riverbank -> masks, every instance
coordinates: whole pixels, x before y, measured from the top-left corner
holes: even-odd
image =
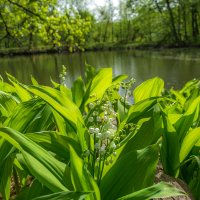
[[[200,44],[195,44],[197,45],[191,44],[186,44],[178,45],[168,44],[164,45],[154,44],[142,44],[124,43],[120,42],[122,43],[95,43],[87,45],[84,47],[85,51],[100,51],[119,50],[135,50],[133,49],[140,50],[154,50],[173,49],[183,49],[188,48],[186,49],[193,48],[200,48]],[[70,53],[71,53],[68,46],[65,46],[53,48],[49,46],[43,46],[45,47],[33,48],[35,49],[21,48],[16,48],[0,49],[0,56],[8,56],[25,55],[44,54],[65,53],[63,52]],[[81,50],[77,50],[77,52],[79,51]]]
[[[48,53],[46,54],[56,53],[65,52],[65,51],[69,52],[67,48],[68,47],[64,47],[54,48],[50,47],[46,46],[48,47],[41,47],[32,49],[24,48],[12,48],[4,49],[0,49],[0,56],[7,56],[24,55],[30,55],[39,54],[43,54]]]
[[[136,49],[141,50],[160,49],[170,49],[175,48],[173,49],[190,48],[200,48],[200,44],[178,44],[180,45],[174,44],[168,44],[162,45],[157,43],[153,43],[149,44],[150,43],[145,44],[133,43],[127,43],[119,42],[117,43],[96,43],[88,45],[85,48],[86,51],[90,51],[105,50],[129,50]]]

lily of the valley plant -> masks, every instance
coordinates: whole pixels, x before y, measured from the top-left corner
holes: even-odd
[[[9,83],[0,81],[0,117],[1,121],[0,136],[0,192],[5,200],[10,198],[28,200],[58,199],[119,200],[127,199],[140,200],[181,195],[187,195],[166,183],[154,184],[156,168],[160,159],[166,174],[184,179],[188,184],[194,195],[198,196],[200,181],[199,177],[200,121],[199,110],[200,100],[199,80],[188,82],[181,91],[164,90],[164,81],[157,77],[146,81],[132,90],[134,79],[126,80],[127,75],[122,75],[112,78],[112,69],[106,68],[96,71],[88,65],[84,81],[80,76],[69,89],[65,84],[65,71],[61,76],[62,84],[52,82],[52,87],[41,85],[32,77],[32,85],[25,85],[20,83],[12,76],[8,75]],[[11,182],[14,187],[11,191]]]

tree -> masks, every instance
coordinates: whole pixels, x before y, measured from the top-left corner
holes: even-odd
[[[63,45],[68,47],[72,51],[76,49],[82,49],[85,41],[85,38],[90,30],[91,24],[91,19],[88,17],[83,18],[79,15],[77,11],[69,10],[65,10],[62,13],[59,9],[57,0],[47,1],[49,0],[40,0],[36,1],[30,0],[22,0],[18,1],[14,0],[2,0],[0,4],[0,28],[1,26],[0,32],[1,40],[0,38],[1,46],[3,46],[3,42],[5,42],[5,47],[15,47],[24,46],[30,49],[37,46],[46,45],[50,45],[54,48]]]

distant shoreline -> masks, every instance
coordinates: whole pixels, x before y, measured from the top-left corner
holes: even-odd
[[[181,46],[173,45],[168,45],[148,44],[138,45],[134,44],[130,44],[108,43],[97,43],[99,44],[95,44],[89,45],[85,47],[85,51],[100,51],[123,50],[156,50],[175,49],[183,49],[200,48],[200,44],[196,45],[179,45]],[[45,54],[65,53],[76,53],[74,52],[69,52],[68,47],[63,47],[65,46],[56,48],[51,48],[45,47],[32,49],[22,48],[16,48],[0,49],[0,57],[7,56],[24,56],[28,55]],[[78,50],[75,52],[83,52],[79,50]]]

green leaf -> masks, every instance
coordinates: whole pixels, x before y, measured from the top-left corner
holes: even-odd
[[[33,87],[29,87],[29,91],[40,97],[50,105],[54,109],[62,115],[65,119],[69,121],[74,128],[75,129],[78,122],[80,122],[84,124],[82,116],[78,108],[64,93],[52,88],[45,86],[31,86]]]
[[[138,191],[128,195],[122,197],[117,199],[118,200],[125,200],[129,199],[134,200],[148,200],[156,198],[162,198],[173,197],[187,195],[182,191],[177,189],[173,186],[167,183],[161,182],[157,184]]]
[[[84,97],[83,104],[86,105],[91,102],[97,99],[103,98],[102,97],[106,90],[111,84],[112,82],[112,69],[110,68],[102,68],[92,80],[89,87],[86,92]],[[91,97],[92,96],[94,97]]]
[[[72,147],[70,147],[70,151],[71,171],[71,176],[72,182],[74,186],[75,191],[86,191],[84,192],[91,191],[95,191],[93,192],[95,193],[86,199],[95,200],[100,200],[100,194],[99,189],[95,181],[87,169],[86,166],[83,161],[77,154]]]
[[[184,106],[186,100],[184,96],[178,91],[176,91],[172,89],[171,88],[170,93],[171,93],[175,96],[177,101],[181,103],[182,107]]]
[[[188,131],[192,125],[198,118],[199,114],[200,98],[200,97],[199,97],[195,99],[189,107],[188,109],[183,115],[174,125],[175,128],[179,137],[179,140],[181,144],[183,140]]]
[[[57,131],[61,133],[59,134],[65,135],[70,137],[75,138],[77,137],[76,130],[74,130],[74,129],[71,125],[69,121],[57,112],[56,110],[52,109],[53,117],[54,115],[54,120],[56,127]]]
[[[4,161],[2,168],[1,166],[0,175],[0,192],[1,192],[3,197],[5,200],[9,200],[10,198],[10,191],[11,179],[13,163],[13,158],[9,157]]]
[[[180,93],[185,95],[186,97],[190,96],[191,90],[195,87],[199,85],[199,80],[194,79],[192,80],[187,82],[184,86],[180,91]]]
[[[56,159],[44,149],[28,138],[24,135],[10,128],[0,128],[0,136],[7,140],[10,143],[16,148],[21,151],[24,158],[27,166],[33,175],[34,176],[42,183],[48,187],[51,191],[57,192],[62,190],[66,191],[68,190],[64,185],[63,180],[64,172],[66,167],[67,166]]]
[[[38,86],[39,84],[37,80],[31,75],[31,80],[32,84]]]
[[[5,92],[8,93],[14,93],[15,92],[15,88],[10,84],[5,82],[2,81],[4,80],[0,80],[0,90]]]
[[[0,137],[0,158],[1,162],[0,163],[0,167],[1,167],[5,160],[5,159],[9,157],[13,150],[13,149],[12,145],[3,138]]]
[[[158,160],[158,149],[157,145],[153,145],[144,149],[127,153],[115,162],[115,163],[105,175],[102,180],[100,188],[102,199],[106,200],[115,199],[133,192],[144,188],[149,186],[153,184],[155,172]]]
[[[133,93],[134,98],[134,102],[136,103],[142,100],[147,99],[151,97],[156,97],[161,96],[162,90],[163,92],[164,85],[164,81],[161,79],[157,77],[150,79],[144,82],[138,86],[136,88]]]
[[[124,80],[128,78],[128,76],[126,75],[119,75],[115,77],[114,77],[112,81],[112,84],[116,84],[120,83]]]
[[[75,102],[77,106],[80,107],[84,96],[85,90],[83,81],[81,77],[79,77],[73,84],[72,88],[71,88],[73,100],[74,104]]]
[[[4,92],[0,91],[0,110],[1,114],[2,114],[7,117],[12,113],[14,109],[17,105],[19,103],[16,98],[15,98],[11,95]]]
[[[200,138],[195,145],[195,146],[200,147]]]
[[[166,173],[172,176],[177,176],[179,172],[179,159],[180,145],[177,133],[175,129],[164,112],[164,110],[162,114],[163,119],[164,129],[162,144],[161,151],[161,159],[164,170]]]
[[[25,89],[24,85],[18,82],[15,77],[14,77],[9,74],[7,74],[8,78],[15,88],[15,92],[18,97],[19,97],[21,101],[27,101],[31,99],[32,97],[30,93]]]
[[[139,121],[138,124],[140,127],[139,129],[126,144],[123,150],[123,152],[128,152],[132,150],[138,150],[146,147],[154,143],[156,143],[159,138],[160,138],[163,131],[161,125],[162,125],[162,121],[160,116],[155,114],[151,117],[147,118],[143,118],[141,121],[145,120],[143,123]],[[139,124],[142,123],[142,125]],[[144,139],[145,137],[145,141]]]
[[[49,126],[52,122],[52,113],[50,108],[49,105],[39,99],[34,98],[28,101],[24,102],[18,105],[14,112],[6,122],[5,125],[10,127],[23,133],[28,132],[35,132],[44,130],[48,129]]]
[[[152,109],[152,108],[158,101],[158,99],[156,98],[149,98],[151,99],[144,100],[137,103],[130,107],[126,121],[128,122],[132,122],[134,123],[138,121],[139,119],[143,118],[148,110]]]
[[[26,187],[22,188],[22,189],[15,199],[18,200],[32,200],[34,198],[44,195],[51,193],[51,191],[35,179],[31,184],[29,187]]]
[[[184,160],[190,152],[195,145],[200,139],[200,128],[196,128],[190,131],[189,132],[185,137],[183,140],[182,145],[181,143],[180,156],[180,162],[183,162]]]
[[[90,196],[90,192],[77,192],[70,191],[66,192],[60,192],[47,195],[46,195],[32,199],[33,200],[82,200],[86,199],[89,194]]]
[[[47,150],[53,152],[61,158],[69,161],[70,155],[69,145],[71,145],[77,153],[79,155],[81,155],[82,151],[80,144],[73,138],[66,136],[60,135],[59,133],[51,131],[45,131],[41,132],[33,133],[28,133],[25,135],[33,141],[40,145]]]

